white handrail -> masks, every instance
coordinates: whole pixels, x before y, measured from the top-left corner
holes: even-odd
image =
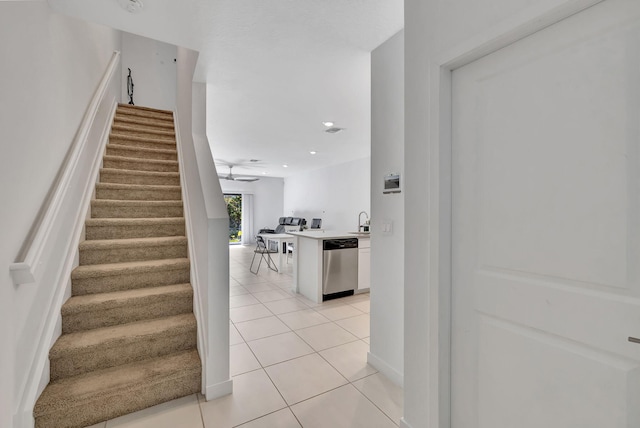
[[[41,265],[40,257],[48,237],[53,229],[54,220],[60,210],[65,193],[68,189],[71,178],[94,120],[104,96],[105,91],[118,67],[120,52],[114,51],[104,74],[85,113],[77,133],[57,176],[51,191],[44,203],[39,215],[36,219],[29,233],[15,262],[10,265],[10,271],[13,283],[17,285],[35,282],[38,269]]]

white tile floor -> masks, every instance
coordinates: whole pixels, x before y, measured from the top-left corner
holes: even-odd
[[[199,394],[182,398],[96,425],[95,428],[233,428],[315,428],[394,427],[399,424],[403,405],[402,390],[365,362],[369,346],[369,294],[362,294],[317,304],[291,291],[292,279],[290,263],[282,273],[274,273],[262,265],[257,276],[248,272],[254,247],[230,246],[230,341],[231,373],[234,383],[234,394],[208,402]]]

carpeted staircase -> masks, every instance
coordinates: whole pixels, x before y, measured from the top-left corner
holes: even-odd
[[[79,265],[71,274],[72,296],[62,307],[62,335],[52,347],[49,354],[51,381],[38,400],[34,410],[36,427],[51,428],[84,427],[196,392],[201,391],[201,364],[196,347],[196,322],[193,312],[193,293],[190,283],[190,273],[172,112],[120,104],[117,109],[91,209],[91,217],[85,223],[86,239],[79,246]]]

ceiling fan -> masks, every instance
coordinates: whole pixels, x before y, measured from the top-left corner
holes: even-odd
[[[233,165],[228,165],[229,169],[229,173],[228,175],[224,177],[224,179],[232,181],[252,182],[257,181],[260,179],[256,177],[237,177],[233,176],[232,171]]]

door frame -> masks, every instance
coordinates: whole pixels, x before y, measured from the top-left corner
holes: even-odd
[[[429,88],[433,105],[438,106],[428,114],[428,123],[432,124],[428,140],[428,176],[436,178],[428,180],[427,192],[429,200],[428,223],[428,266],[432,267],[427,279],[428,326],[416,325],[413,337],[419,337],[416,333],[426,331],[425,342],[433,346],[429,347],[424,383],[428,385],[427,416],[426,427],[451,428],[451,334],[452,304],[451,300],[452,208],[452,95],[453,71],[514,43],[586,9],[608,0],[566,0],[559,5],[557,0],[550,0],[529,8],[518,15],[499,24],[446,52],[429,66]],[[410,422],[402,418],[401,427],[411,428]]]

